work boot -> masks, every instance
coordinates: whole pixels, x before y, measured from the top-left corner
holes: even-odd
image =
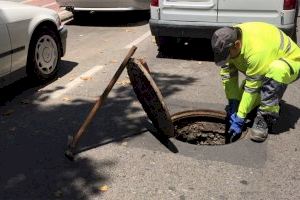
[[[250,136],[251,140],[258,142],[263,142],[267,139],[269,130],[272,126],[274,124],[275,120],[273,117],[266,115],[267,116],[257,115],[254,121],[253,127],[249,129]]]

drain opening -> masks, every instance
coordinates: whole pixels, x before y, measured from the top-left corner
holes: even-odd
[[[225,121],[223,120],[207,117],[186,117],[188,118],[181,119],[174,122],[173,122],[175,129],[175,138],[178,140],[192,144],[199,145],[221,145],[226,144],[225,131]]]
[[[210,112],[199,111],[199,113],[193,111],[191,116],[191,112],[187,111],[182,113],[173,115],[172,119],[175,130],[175,139],[184,142],[196,145],[223,145],[229,143],[228,138],[226,132],[226,128],[225,117],[219,113],[215,114]],[[244,137],[243,133],[242,136],[236,140],[238,140]]]

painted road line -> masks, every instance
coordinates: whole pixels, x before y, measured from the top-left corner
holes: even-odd
[[[59,98],[63,95],[67,93],[69,91],[85,81],[82,77],[90,77],[105,67],[103,66],[94,66],[93,68],[86,72],[82,74],[76,78],[75,79],[64,86],[64,89],[60,90],[58,90],[52,93],[49,97],[49,99],[55,99]]]
[[[126,46],[125,45],[125,49],[129,49],[133,46],[137,45],[138,44],[144,40],[152,34],[150,33],[152,32],[148,31],[147,32],[138,38],[137,39]]]
[[[46,4],[40,7],[49,7],[53,5],[54,5],[58,4],[55,2],[51,2],[53,3]]]

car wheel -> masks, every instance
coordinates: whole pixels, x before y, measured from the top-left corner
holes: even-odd
[[[58,64],[60,60],[61,56],[60,43],[56,33],[48,27],[43,26],[34,33],[31,40],[29,49],[28,62],[27,71],[28,69],[28,75],[32,77],[34,80],[41,81],[45,81],[54,78],[58,70]]]
[[[155,36],[155,40],[158,47],[158,50],[160,51],[164,51],[168,48],[167,47],[173,44],[175,44],[176,40],[176,38],[169,37],[165,36]]]
[[[297,39],[298,41],[297,36],[297,21],[298,17],[299,7],[298,1],[296,1],[296,6],[295,17],[294,22],[295,26],[293,28],[291,35],[292,40],[297,44]]]
[[[73,16],[73,20],[76,22],[80,22],[85,18],[87,17],[87,13],[82,11],[74,11],[72,12]]]

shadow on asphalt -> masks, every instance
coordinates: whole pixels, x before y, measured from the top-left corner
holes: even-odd
[[[42,84],[31,81],[28,77],[23,78],[17,81],[10,85],[0,89],[0,95],[1,93],[0,100],[0,106],[3,105],[8,102],[13,100],[16,96],[23,94],[21,93],[26,93],[27,95],[31,95],[41,88],[45,87],[45,86],[50,84],[59,78],[60,78],[69,73],[71,70],[79,64],[71,61],[61,60],[59,66],[57,77],[53,80],[49,82]]]
[[[128,27],[141,26],[147,24],[149,20],[150,16],[150,12],[148,11],[127,11],[123,12],[96,12],[92,13],[86,12],[87,13],[81,12],[79,13],[74,15],[73,20],[67,23],[67,25],[89,26],[113,27]]]
[[[205,61],[209,61],[213,62],[214,61],[213,52],[211,46],[210,40],[208,39],[183,39],[180,41],[172,42],[163,48],[158,50],[160,51],[159,52],[157,56],[159,58],[175,59],[188,60]]]
[[[32,89],[30,85],[26,88],[26,81],[19,84],[20,89],[13,87],[9,90],[21,90],[12,93],[5,106],[0,106],[0,156],[2,160],[0,164],[1,175],[0,180],[0,199],[52,199],[81,200],[88,199],[93,195],[97,195],[97,199],[102,197],[98,189],[102,184],[108,184],[111,178],[105,171],[109,171],[113,166],[118,165],[118,161],[99,156],[92,160],[83,156],[77,158],[75,162],[71,162],[64,157],[64,152],[67,146],[68,135],[73,135],[78,129],[94,104],[93,101],[73,99],[67,102],[61,100],[61,104],[41,104],[55,91],[60,88],[39,92]],[[148,119],[137,100],[130,85],[116,85],[113,91],[115,97],[107,99],[103,107],[97,114],[87,132],[80,142],[78,150],[93,146],[97,146],[113,142],[119,143],[124,139],[129,140],[137,135],[144,133]],[[154,78],[160,87],[164,96],[170,95],[180,91],[182,85],[194,84],[195,78],[176,75],[154,73]],[[24,103],[19,103],[23,97],[31,101]]]
[[[146,126],[148,131],[165,147],[171,152],[174,153],[178,153],[179,151],[175,144],[166,136],[162,133],[161,133],[154,127],[152,123],[148,122],[150,123],[144,125]]]
[[[117,95],[116,97],[107,99],[105,104],[100,111],[99,111],[90,128],[92,135],[88,135],[83,138],[81,147],[79,148],[79,152],[99,146],[112,142],[119,142],[128,137],[133,137],[143,133],[147,131],[149,127],[149,122],[148,117],[144,115],[140,117],[132,119],[128,119],[127,115],[141,111],[144,112],[139,104],[134,106],[129,105],[133,102],[137,100],[135,94],[130,85],[126,88],[122,87],[118,88],[115,91]],[[164,73],[151,73],[151,75],[155,81],[161,91],[163,96],[165,97],[181,91],[182,87],[179,86],[192,84],[197,80],[192,77],[186,77],[178,75],[172,75]],[[114,126],[117,125],[116,130],[112,131],[112,126]],[[159,140],[161,139],[162,145],[165,138],[156,138]],[[97,120],[99,124],[94,124]],[[128,130],[129,127],[131,127],[129,131]],[[95,143],[96,140],[99,143]],[[154,132],[151,134],[155,134]]]
[[[295,126],[298,121],[300,117],[300,110],[299,108],[287,103],[283,101],[281,105],[281,112],[279,120],[277,124],[275,125],[273,129],[272,134],[280,134],[286,132],[287,132],[291,129],[295,129]]]

